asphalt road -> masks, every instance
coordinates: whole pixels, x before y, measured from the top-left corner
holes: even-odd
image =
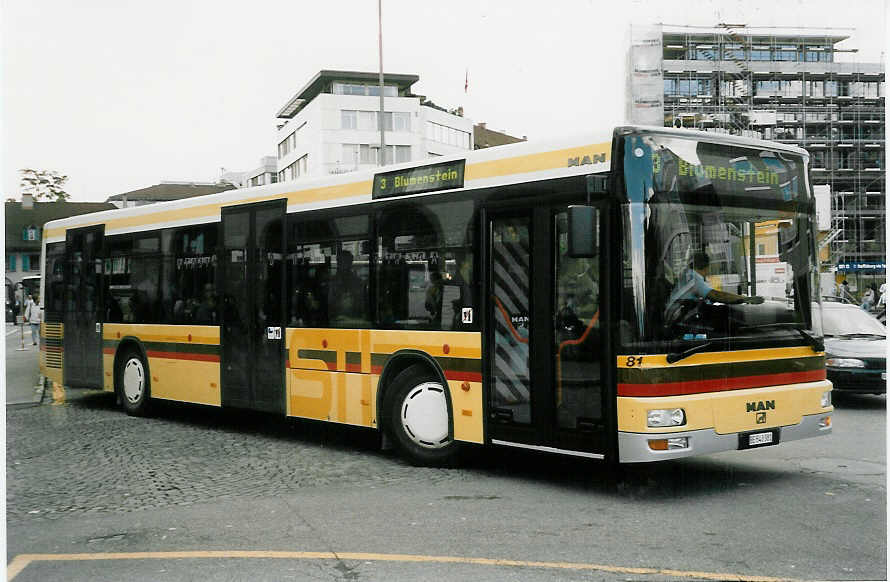
[[[18,581],[157,580],[598,580],[795,579],[850,580],[886,579],[886,416],[883,396],[837,398],[834,435],[757,450],[727,453],[666,464],[630,467],[618,475],[597,462],[497,448],[474,450],[457,468],[413,468],[392,453],[377,450],[374,436],[359,430],[186,405],[164,404],[148,419],[129,418],[117,409],[108,393],[69,391],[65,404],[7,405],[7,555],[9,579]],[[32,390],[33,378],[21,370],[8,377],[7,395]]]

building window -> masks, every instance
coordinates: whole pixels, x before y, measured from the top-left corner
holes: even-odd
[[[7,271],[10,272],[15,272],[16,270],[16,256],[15,254],[11,254],[9,255],[8,256],[7,267]]]
[[[410,132],[411,128],[410,119],[412,115],[408,112],[394,112],[392,115],[392,131],[399,132]]]
[[[710,45],[700,45],[694,49],[693,58],[695,60],[709,60],[711,61],[716,60],[715,55],[715,49]]]
[[[805,60],[808,62],[831,62],[831,50],[824,47],[806,47]]]
[[[341,129],[358,129],[357,117],[358,112],[354,110],[341,110]]]
[[[33,225],[24,228],[22,232],[22,240],[29,241],[36,241],[40,240],[39,230]]]
[[[377,116],[378,118],[379,112],[377,111],[358,111],[358,129],[365,131],[373,131],[378,129]]]
[[[379,96],[379,84],[362,84],[335,82],[333,85],[333,93],[340,95],[378,96]],[[397,86],[391,85],[384,85],[384,96],[391,97],[398,97],[398,90]]]
[[[711,94],[711,81],[706,79],[664,79],[664,94],[670,96],[703,96]]]
[[[750,60],[755,61],[769,61],[771,58],[770,48],[767,46],[752,46],[750,53]]]
[[[294,162],[278,173],[278,182],[289,181],[293,180],[303,175],[306,175],[308,171],[308,153]]]
[[[798,51],[796,47],[785,47],[783,46],[775,51],[775,55],[774,60],[779,61],[798,61]]]
[[[741,44],[725,44],[723,50],[723,56],[724,60],[745,60],[745,50]]]
[[[379,156],[379,146],[368,144],[342,144],[342,156],[341,163],[348,167],[352,167],[357,168],[359,164],[375,165],[380,163]],[[411,161],[411,146],[403,145],[386,145],[386,164],[407,162]]]
[[[427,139],[465,149],[470,149],[470,134],[456,129],[432,122],[427,122]]]

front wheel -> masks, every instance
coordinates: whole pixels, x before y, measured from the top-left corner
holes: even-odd
[[[384,403],[384,410],[388,413],[387,427],[400,449],[416,465],[443,465],[452,460],[457,452],[458,446],[451,437],[451,421],[447,399],[447,392],[438,379],[434,378],[424,366],[414,365],[399,373],[393,381]]]
[[[141,354],[135,348],[130,348],[123,355],[119,361],[115,376],[117,390],[124,409],[127,414],[133,416],[145,416],[148,411],[150,396],[150,382],[148,374],[148,368]]]

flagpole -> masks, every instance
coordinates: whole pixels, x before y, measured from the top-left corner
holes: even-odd
[[[386,165],[385,131],[384,94],[383,52],[382,21],[382,0],[378,0],[378,25],[379,65],[379,82],[380,104],[379,120],[380,136],[380,154],[379,161],[381,166]]]

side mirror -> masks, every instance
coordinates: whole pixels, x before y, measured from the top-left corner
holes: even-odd
[[[568,244],[567,255],[572,258],[591,258],[595,256],[597,248],[596,233],[596,209],[592,206],[570,205],[568,209]]]

